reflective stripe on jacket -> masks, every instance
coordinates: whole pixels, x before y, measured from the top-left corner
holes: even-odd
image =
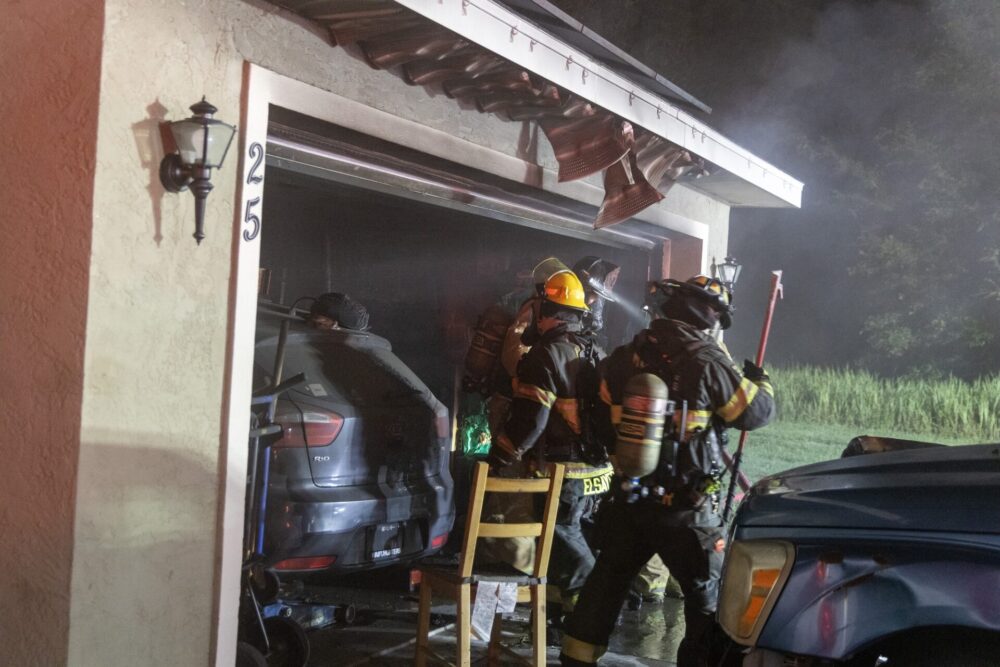
[[[714,423],[743,430],[752,430],[768,423],[774,416],[773,388],[767,381],[754,382],[745,377],[729,355],[712,337],[685,323],[675,320],[660,319],[653,322],[650,328],[642,332],[630,343],[615,350],[600,366],[602,380],[600,394],[606,415],[607,427],[601,429],[602,441],[612,452],[616,435],[614,427],[621,420],[621,403],[625,385],[632,375],[642,372],[653,372],[667,382],[669,398],[675,402],[674,427],[680,429],[681,401],[687,401],[685,440],[712,427]]]
[[[515,458],[520,459],[539,442],[544,443],[544,451],[537,453],[548,461],[581,461],[581,417],[578,396],[577,378],[584,364],[590,363],[582,355],[589,340],[581,334],[569,331],[564,325],[546,332],[519,363],[510,415],[497,444]]]

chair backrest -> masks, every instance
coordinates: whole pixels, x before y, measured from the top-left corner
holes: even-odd
[[[488,463],[477,462],[474,473],[469,507],[466,519],[465,536],[460,563],[460,576],[467,577],[472,576],[477,540],[481,538],[498,538],[531,537],[536,538],[536,545],[534,567],[531,576],[546,577],[554,530],[559,498],[566,466],[559,464],[549,464],[546,477],[532,478],[514,478],[490,477]],[[500,523],[483,521],[482,516],[484,497],[488,493],[546,494],[544,509],[540,521],[529,523]]]

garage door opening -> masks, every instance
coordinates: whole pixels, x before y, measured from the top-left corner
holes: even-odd
[[[279,523],[300,553],[279,569],[289,573],[325,569],[366,570],[399,558],[432,552],[445,544],[454,506],[464,507],[460,489],[446,481],[453,459],[454,425],[461,369],[477,316],[500,297],[520,287],[538,260],[554,255],[569,265],[586,256],[602,257],[622,267],[615,290],[628,304],[607,307],[604,334],[608,351],[631,338],[645,323],[639,309],[646,281],[703,261],[702,239],[666,229],[664,218],[654,215],[657,225],[631,220],[596,232],[593,228],[600,189],[586,184],[556,185],[530,152],[502,153],[247,64],[241,138],[242,155],[232,320],[222,565],[220,569],[219,656],[227,656],[236,634],[235,611],[247,477],[247,429],[252,389],[259,389],[271,363],[253,363],[263,344],[274,357],[281,328],[259,314],[266,310],[293,324],[305,365],[319,363],[318,378],[335,366],[347,376],[337,383],[311,382],[282,407],[291,428],[282,423],[286,451],[272,451],[261,459],[270,464],[297,448],[300,465],[294,481],[280,465],[271,471],[284,496],[267,498],[282,510]],[[369,310],[371,335],[353,338],[342,332],[321,340],[288,308],[300,299],[330,292],[348,293]],[[330,490],[374,518],[367,524],[349,512],[324,512],[321,506]],[[404,444],[411,429],[422,431],[434,456],[410,456]],[[332,340],[362,354],[357,364],[337,363],[338,356],[321,350]],[[340,447],[353,437],[365,440],[363,447]],[[273,527],[251,522],[250,531],[264,528],[265,539]],[[681,220],[681,228],[697,233],[697,227]],[[375,395],[365,395],[361,388],[379,386]],[[529,123],[521,134],[531,144]],[[348,524],[364,527],[347,535]],[[298,371],[286,367],[285,379]],[[326,539],[340,534],[340,544]]]
[[[556,202],[538,197],[529,202],[541,219],[519,217],[512,222],[511,208],[529,206],[523,186],[281,110],[273,110],[264,193],[260,267],[268,278],[268,300],[290,306],[327,292],[344,292],[368,308],[371,330],[390,341],[394,351],[450,409],[456,402],[456,381],[478,314],[505,294],[528,286],[531,269],[541,260],[554,255],[570,266],[585,256],[601,257],[622,267],[615,290],[624,303],[607,305],[601,341],[609,350],[629,340],[645,324],[636,305],[651,274],[651,249],[656,249],[655,238],[638,231],[599,234],[578,225],[596,210],[575,202]],[[465,191],[437,195],[460,180]]]

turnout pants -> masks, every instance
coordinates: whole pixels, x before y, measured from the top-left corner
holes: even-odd
[[[654,553],[658,554],[683,591],[686,629],[678,654],[678,667],[690,667],[708,664],[708,639],[714,622],[724,550],[722,519],[716,514],[680,512],[652,502],[641,501],[631,504],[616,501],[610,504],[599,522],[599,557],[582,590],[574,612],[568,619],[562,650],[566,664],[594,664],[605,651],[633,579]]]
[[[549,582],[558,587],[563,611],[568,612],[574,608],[577,597],[595,564],[594,553],[584,534],[582,522],[593,515],[599,500],[609,490],[612,473],[610,465],[593,467],[577,463],[566,463],[567,470],[560,495],[548,575]]]
[[[583,479],[565,479],[561,490],[549,566],[548,580],[558,588],[564,612],[572,611],[577,594],[583,586],[595,563],[594,555],[584,536],[581,522],[592,514],[595,508],[597,495],[585,495],[583,487]]]

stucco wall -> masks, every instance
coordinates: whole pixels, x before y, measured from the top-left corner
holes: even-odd
[[[89,273],[88,307],[68,660],[72,665],[199,665],[213,662],[213,611],[219,554],[218,508],[227,461],[221,459],[225,370],[237,165],[236,149],[218,175],[207,206],[206,239],[199,248],[193,241],[193,201],[190,194],[164,194],[156,176],[161,150],[156,128],[161,119],[181,119],[203,94],[220,109],[217,117],[234,123],[239,117],[242,62],[248,60],[306,82],[509,153],[515,150],[522,127],[458,109],[452,100],[411,87],[329,45],[323,32],[263,3],[234,0],[107,0],[96,161],[88,161],[94,150],[76,150],[84,165],[94,165],[92,254]],[[729,212],[690,192],[674,199],[719,217]],[[92,101],[78,106],[81,118],[94,106]],[[24,465],[39,465],[33,455],[25,454]]]
[[[72,595],[69,663],[73,665],[199,665],[210,664],[220,475],[220,447],[236,161],[233,155],[215,178],[206,216],[206,240],[198,247],[193,238],[193,198],[189,193],[165,194],[156,174],[162,152],[157,126],[161,119],[175,120],[191,115],[187,107],[204,96],[219,107],[222,120],[238,121],[242,58],[233,44],[232,25],[253,10],[238,2],[164,2],[152,0],[111,0],[107,3],[94,193],[94,215]]]
[[[88,283],[88,265],[104,0],[36,0],[30,3],[6,3],[0,28],[0,53],[6,66],[0,69],[0,143],[4,148],[0,168],[3,197],[0,252],[0,369],[0,437],[4,471],[0,491],[0,533],[4,538],[0,554],[0,665],[47,666],[65,663],[69,621],[70,572],[73,542],[73,503],[76,480]]]

